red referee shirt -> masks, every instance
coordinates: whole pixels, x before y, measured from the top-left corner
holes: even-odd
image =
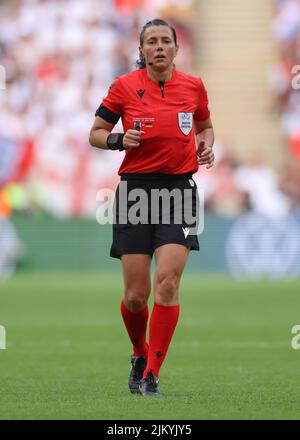
[[[200,78],[179,71],[174,68],[172,74],[172,79],[165,81],[163,89],[156,80],[149,79],[146,69],[135,70],[116,79],[102,103],[106,107],[115,114],[121,116],[124,130],[133,129],[136,121],[141,122],[141,128],[145,133],[141,138],[141,143],[139,147],[126,150],[126,154],[119,170],[119,175],[126,173],[160,173],[171,174],[194,173],[198,170],[193,119],[200,121],[207,120],[210,115],[206,90]]]

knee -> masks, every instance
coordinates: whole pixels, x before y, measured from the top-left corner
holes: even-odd
[[[134,290],[130,289],[132,290],[127,290],[125,291],[125,295],[124,302],[127,308],[134,313],[136,313],[146,307],[148,299],[150,292],[146,290],[140,289],[142,290]]]
[[[169,272],[157,274],[157,279],[155,297],[155,301],[163,305],[173,305],[174,303],[178,304],[178,299],[179,277],[176,272]]]

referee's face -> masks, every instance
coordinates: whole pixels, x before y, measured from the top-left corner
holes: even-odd
[[[159,25],[161,26],[151,26],[145,30],[143,41],[143,45],[140,49],[143,54],[147,64],[151,66],[155,70],[159,71],[163,71],[169,68],[173,63],[173,61],[178,51],[178,45],[176,45],[173,37],[172,30],[167,26]]]

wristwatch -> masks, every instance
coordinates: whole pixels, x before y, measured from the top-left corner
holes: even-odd
[[[123,146],[123,140],[124,134],[120,133],[110,133],[108,137],[107,136],[107,141],[106,141],[108,149],[115,151],[116,150],[122,151],[125,150]]]

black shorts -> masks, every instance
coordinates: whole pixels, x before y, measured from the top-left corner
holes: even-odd
[[[113,239],[110,256],[118,259],[124,254],[147,254],[152,257],[155,249],[162,245],[172,243],[184,245],[191,250],[199,250],[197,231],[199,218],[199,198],[196,184],[192,178],[192,173],[178,175],[156,174],[122,174],[116,193],[114,204]]]

